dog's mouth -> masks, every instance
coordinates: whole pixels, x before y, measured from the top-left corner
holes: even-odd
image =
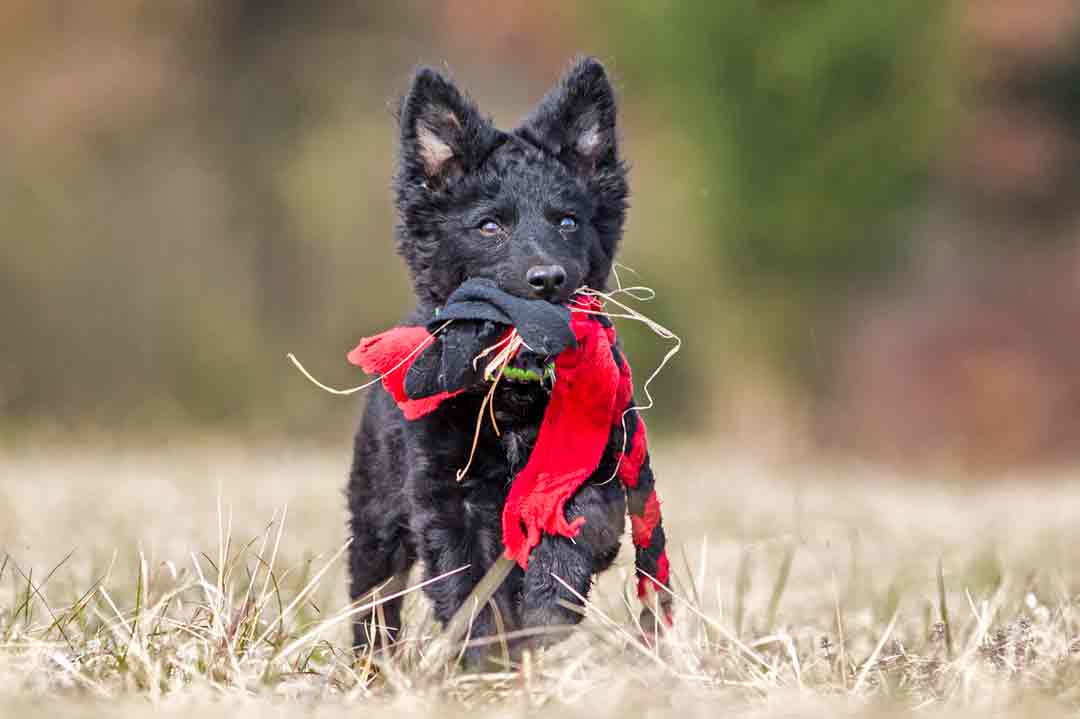
[[[549,390],[554,382],[554,360],[550,357],[538,354],[523,348],[504,366],[502,373],[502,380],[517,384],[525,384],[536,383]]]

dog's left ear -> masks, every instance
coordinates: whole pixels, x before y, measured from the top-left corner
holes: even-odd
[[[599,174],[621,170],[617,149],[616,124],[616,107],[614,91],[602,64],[594,58],[585,58],[576,62],[519,128],[518,134],[557,157],[569,167],[587,178]]]

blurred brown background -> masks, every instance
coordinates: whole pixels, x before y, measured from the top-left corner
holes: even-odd
[[[731,442],[854,451],[888,459],[946,456],[1001,464],[1073,457],[1080,449],[1080,8],[1073,0],[758,2],[419,2],[77,2],[9,0],[0,7],[0,329],[0,432],[12,439],[44,431],[145,434],[237,431],[340,440],[350,429],[357,402],[322,394],[283,359],[292,350],[323,380],[345,386],[361,379],[343,358],[359,337],[395,323],[409,307],[407,280],[393,251],[390,183],[396,148],[391,108],[418,62],[446,67],[504,127],[517,123],[576,53],[596,54],[607,63],[621,92],[624,151],[632,162],[633,205],[622,260],[660,294],[647,312],[683,336],[686,350],[655,384],[657,427],[683,437],[709,431]],[[623,329],[639,377],[661,357],[666,346],[637,328]]]

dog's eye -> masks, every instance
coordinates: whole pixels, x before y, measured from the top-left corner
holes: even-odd
[[[577,229],[578,224],[575,218],[571,216],[563,216],[559,222],[559,228],[563,231],[572,231]]]
[[[478,228],[481,233],[486,236],[493,236],[499,234],[502,228],[498,223],[492,220],[485,220]]]

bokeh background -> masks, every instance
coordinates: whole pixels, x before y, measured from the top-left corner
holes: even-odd
[[[148,436],[242,432],[342,442],[351,429],[358,402],[322,394],[285,362],[290,351],[331,385],[355,385],[362,378],[343,358],[356,341],[399,320],[409,308],[408,280],[393,250],[390,181],[396,156],[393,105],[419,62],[446,68],[503,127],[517,123],[578,52],[598,55],[609,67],[620,91],[623,151],[632,163],[633,204],[621,259],[659,296],[645,311],[683,337],[685,349],[655,382],[654,425],[664,433],[761,447],[854,453],[885,460],[947,457],[982,465],[1057,461],[1080,451],[1080,8],[1074,0],[602,2],[574,4],[544,0],[370,3],[188,0],[184,2],[5,0],[0,11],[0,431],[9,441],[40,434]],[[662,357],[668,346],[639,327],[623,328],[639,378]]]

